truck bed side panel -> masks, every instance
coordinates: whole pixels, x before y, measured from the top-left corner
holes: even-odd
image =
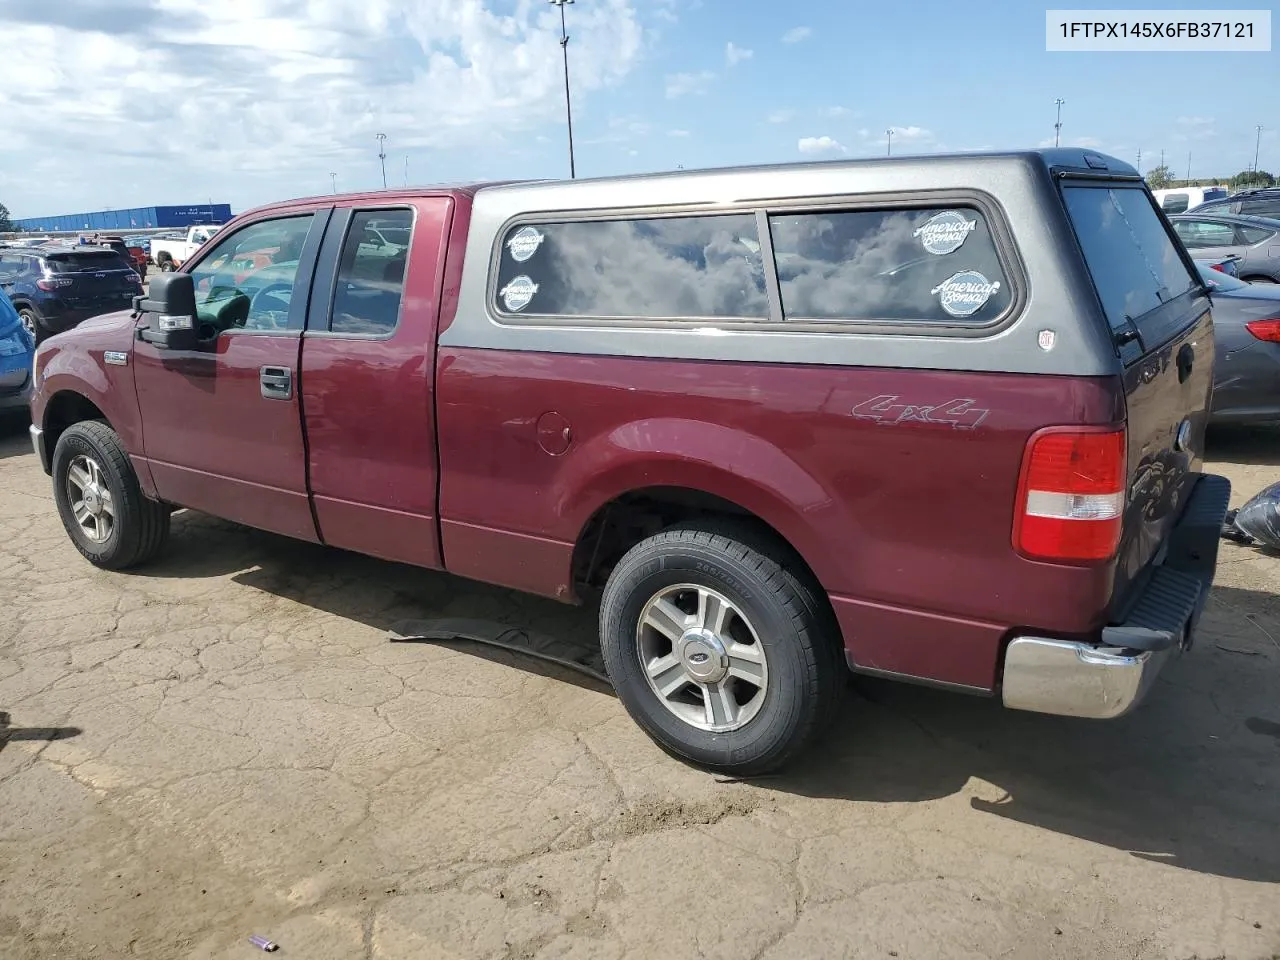
[[[1023,560],[1011,547],[1012,513],[1021,460],[1029,434],[1048,424],[1109,423],[1124,418],[1118,377],[1083,378],[593,357],[441,347],[439,377],[442,536],[447,564],[452,572],[562,598],[570,597],[572,547],[593,514],[616,496],[652,487],[682,487],[718,495],[764,519],[797,548],[836,603],[850,658],[859,665],[990,689],[1002,639],[1010,628],[1043,624],[1084,635],[1099,628],[1111,592],[1112,566],[1066,567]],[[558,452],[567,427],[571,440]]]

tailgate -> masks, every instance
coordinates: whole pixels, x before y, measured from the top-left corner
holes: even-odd
[[[1134,181],[1064,181],[1063,198],[1105,315],[1115,337],[1122,362],[1128,451],[1128,484],[1112,611],[1113,618],[1122,617],[1178,520],[1201,470],[1213,379],[1214,345],[1209,299],[1197,273],[1143,185]]]
[[[109,310],[117,309],[140,291],[136,271],[115,252],[74,250],[45,256],[47,270],[56,279],[59,298],[72,310],[96,309]]]

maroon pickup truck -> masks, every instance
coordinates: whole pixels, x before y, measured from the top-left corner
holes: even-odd
[[[133,310],[100,317],[45,342],[37,353],[32,434],[70,538],[91,563],[116,570],[154,559],[166,541],[171,510],[182,506],[279,533],[574,602],[600,597],[600,643],[610,678],[629,713],[670,753],[712,768],[750,775],[791,759],[833,713],[848,669],[1000,697],[1007,706],[1077,717],[1114,718],[1139,702],[1164,662],[1189,645],[1212,578],[1229,484],[1201,471],[1214,356],[1210,295],[1134,169],[1090,151],[1064,150],[749,168],[592,181],[509,184],[312,198],[255,209],[231,222],[178,273],[158,276]]]

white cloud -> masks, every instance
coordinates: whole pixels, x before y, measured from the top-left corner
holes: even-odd
[[[1186,126],[1201,126],[1212,125],[1214,122],[1213,118],[1209,118],[1196,116],[1179,116],[1176,121],[1179,125]]]
[[[932,139],[933,135],[930,130],[917,126],[908,126],[904,127],[892,127],[894,140],[909,141],[919,141]]]
[[[633,115],[609,117],[605,131],[600,135],[583,139],[582,144],[624,143],[647,136],[652,130],[652,125]]]
[[[843,106],[834,106],[826,109],[824,112],[827,117],[834,119],[850,118],[858,115],[852,110]]]
[[[793,44],[798,43],[810,37],[812,33],[811,27],[803,26],[798,26],[788,30],[782,35],[781,40],[784,44]]]
[[[806,137],[799,139],[797,146],[800,153],[813,155],[833,153],[838,154],[843,154],[847,152],[846,148],[832,137],[826,135],[818,137]]]
[[[767,117],[769,123],[778,124],[789,122],[794,116],[794,111],[790,110],[776,110]]]
[[[667,131],[667,136],[675,138],[686,138],[691,136],[690,131],[681,129],[672,129]]]
[[[736,46],[733,42],[729,41],[726,47],[726,61],[729,66],[736,66],[739,62],[753,58],[754,53],[753,50]]]
[[[716,75],[712,72],[704,70],[696,73],[689,72],[667,75],[665,83],[665,94],[668,99],[677,99],[685,96],[702,94],[706,92],[709,85]]]
[[[428,150],[441,179],[466,175],[476,147],[504,147],[562,119],[563,81],[558,54],[559,14],[546,4],[489,0],[311,0],[223,0],[215,4],[184,4],[173,0],[49,3],[39,0],[5,0],[5,53],[0,59],[0,89],[6,90],[0,164],[7,202],[18,216],[68,212],[99,207],[227,199],[237,206],[328,189],[331,169],[352,189],[380,183],[374,133],[385,132],[389,157]],[[629,75],[642,56],[653,8],[636,0],[596,0],[570,8],[574,92],[577,102]],[[84,176],[83,157],[93,156],[93,176]]]

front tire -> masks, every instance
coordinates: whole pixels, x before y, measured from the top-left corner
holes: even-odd
[[[74,545],[89,562],[103,569],[120,570],[151,560],[163,547],[169,534],[170,518],[168,506],[146,498],[141,491],[134,468],[115,431],[100,421],[82,421],[67,428],[58,439],[52,459],[55,499],[62,522]]]
[[[169,273],[170,272],[174,272],[175,268],[173,260],[167,257],[165,257],[158,261],[158,266],[161,272]]]
[[[622,702],[634,720],[668,753],[706,768],[738,776],[758,775],[780,768],[798,756],[836,712],[845,671],[832,621],[806,582],[773,558],[784,556],[756,536],[693,526],[671,529],[639,543],[620,560],[606,585],[601,606],[601,642],[608,673]]]

